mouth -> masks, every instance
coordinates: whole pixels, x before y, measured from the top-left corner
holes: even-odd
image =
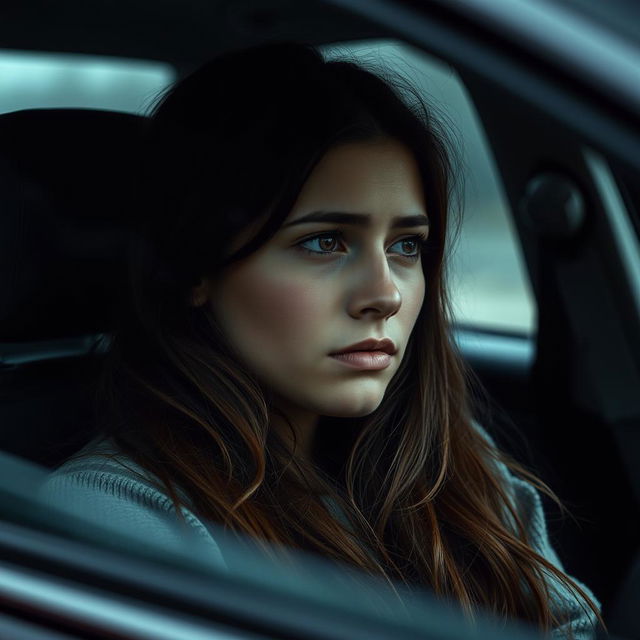
[[[385,369],[391,364],[392,357],[390,354],[380,351],[358,351],[352,352],[331,355],[331,357],[339,362],[343,365],[350,368],[360,370],[373,370],[375,371]]]
[[[378,350],[351,350],[335,353],[329,355],[334,359],[349,368],[364,371],[376,371],[386,369],[391,363],[393,354],[386,351]],[[389,350],[395,353],[394,348]]]
[[[391,339],[387,338],[378,339],[374,338],[370,338],[360,342],[331,353],[328,355],[335,356],[340,356],[352,353],[384,354],[391,356],[397,352],[397,348]]]

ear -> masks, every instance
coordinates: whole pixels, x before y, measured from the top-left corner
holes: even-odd
[[[197,286],[192,288],[191,295],[191,305],[195,307],[199,307],[203,305],[208,299],[209,295],[208,290],[208,284],[205,278],[202,278],[200,282]]]

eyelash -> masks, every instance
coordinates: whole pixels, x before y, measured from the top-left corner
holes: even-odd
[[[313,240],[336,237],[342,241],[344,240],[343,232],[338,231],[326,232],[312,236],[303,240],[295,246],[305,253],[317,256],[320,255],[331,255],[334,251],[317,251],[308,249],[301,245]],[[421,257],[422,253],[428,242],[428,238],[427,234],[417,234],[396,241],[394,244],[407,241],[413,241],[417,242],[417,253],[409,255],[397,254],[401,257],[415,263]]]

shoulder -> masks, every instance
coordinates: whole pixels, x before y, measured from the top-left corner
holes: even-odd
[[[513,474],[507,465],[496,457],[493,461],[497,471],[503,482],[507,493],[511,500],[514,508],[524,525],[532,548],[540,555],[561,571],[567,575],[560,559],[550,541],[543,505],[539,492],[530,482]],[[570,630],[575,640],[589,640],[593,638],[597,621],[592,611],[588,609],[582,598],[568,588],[549,572],[545,572],[547,583],[551,591],[551,604],[555,614],[565,622],[551,632],[551,636],[559,639],[567,637]],[[483,426],[472,420],[473,427],[488,443],[495,452],[499,450],[494,440]],[[601,605],[591,590],[584,584],[572,576],[567,576],[579,586],[596,605],[600,609]]]
[[[492,452],[490,463],[496,471],[506,490],[508,495],[517,508],[519,514],[533,529],[530,533],[546,534],[546,527],[543,532],[537,530],[544,526],[544,518],[540,523],[540,517],[542,513],[542,503],[538,491],[527,481],[513,474],[505,462],[500,458],[501,452],[494,439],[485,428],[473,419],[471,423],[476,432],[485,440]]]
[[[157,479],[122,453],[110,439],[102,438],[92,441],[45,479],[38,492],[39,498],[58,511],[97,525],[104,529],[114,531],[163,549],[191,553],[194,543],[201,546],[214,562],[224,565],[219,545],[201,520],[187,506],[180,509],[185,522],[180,521],[170,497],[163,492]]]

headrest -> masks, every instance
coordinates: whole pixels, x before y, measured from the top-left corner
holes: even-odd
[[[129,225],[135,213],[132,203],[139,166],[142,138],[148,119],[138,115],[87,109],[34,109],[0,115],[0,343],[27,342],[65,338],[109,331],[114,307],[127,288],[126,261]]]

